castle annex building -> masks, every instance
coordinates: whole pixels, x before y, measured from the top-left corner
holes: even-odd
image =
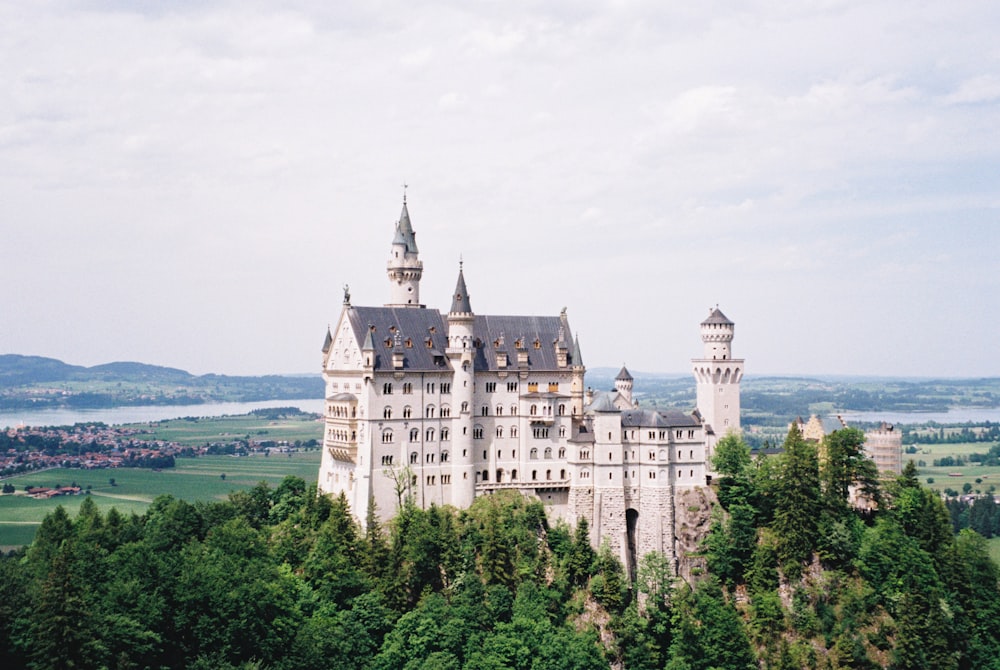
[[[354,306],[347,291],[336,327],[328,331],[322,351],[326,391],[324,444],[318,484],[323,492],[345,494],[355,515],[362,519],[371,499],[382,519],[393,516],[406,495],[420,505],[470,506],[475,497],[511,488],[545,503],[552,519],[588,520],[595,546],[607,540],[626,565],[634,568],[636,557],[655,550],[674,556],[675,491],[706,485],[708,457],[717,438],[740,427],[739,385],[744,360],[731,358],[734,324],[715,308],[701,325],[704,355],[692,361],[697,384],[697,411],[639,409],[632,397],[633,378],[624,367],[616,378],[614,390],[597,393],[587,390],[581,348],[565,312],[552,316],[491,315],[475,313],[461,265],[448,312],[440,312],[421,303],[420,286],[423,269],[405,198],[388,259],[389,302],[381,307]]]

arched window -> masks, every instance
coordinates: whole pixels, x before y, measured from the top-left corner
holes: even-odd
[[[535,470],[533,470],[531,474],[531,479],[532,481],[536,481],[537,479],[537,471]]]
[[[425,441],[430,442],[434,441],[435,431],[433,428],[428,428],[425,432]]]
[[[551,459],[552,457],[552,451],[551,447],[546,447],[544,451],[544,458],[547,459]]]
[[[450,432],[448,428],[442,428],[441,430],[441,434],[440,439],[443,441],[448,441],[450,438]]]
[[[410,464],[416,464],[418,460],[418,453],[414,451],[410,453]]]
[[[412,408],[408,405],[404,407],[403,412],[403,418],[411,418],[412,412]]]
[[[483,482],[487,482],[489,481],[489,477],[488,470],[483,470],[482,473],[482,480]]]
[[[533,416],[537,415],[537,405],[533,404],[530,407],[529,413],[532,417]]]
[[[518,475],[517,471],[518,470],[514,469],[511,472],[511,481],[517,481]]]
[[[558,414],[561,416],[565,415],[565,404],[560,404],[558,407]]]
[[[499,425],[496,429],[496,437],[499,438],[503,438],[503,427]]]
[[[425,409],[425,418],[434,418],[436,409],[434,405],[428,405]]]
[[[440,412],[440,417],[445,418],[450,417],[450,406],[446,405],[442,405]]]
[[[537,459],[538,457],[538,449],[534,447],[530,449],[529,456],[530,459]]]
[[[409,435],[409,442],[415,442],[419,440],[419,428],[411,428]]]
[[[496,470],[496,482],[500,483],[501,482],[503,481],[504,470],[501,468]]]
[[[564,480],[566,477],[566,473],[565,469],[561,469],[560,472],[560,480]]]
[[[511,427],[510,425],[510,435],[513,439],[514,438],[518,437],[518,430],[516,425],[512,425]]]
[[[385,406],[383,412],[383,418],[386,419],[391,419],[392,415],[392,408],[388,406]]]
[[[496,410],[496,415],[498,416],[502,416],[503,414],[503,406],[501,405],[497,405]]]
[[[518,413],[518,409],[517,405],[512,404],[510,408],[510,414],[515,417]]]
[[[565,458],[566,453],[566,449],[564,447],[560,447],[558,451],[558,458],[562,459]]]
[[[467,402],[462,402],[461,405],[461,412],[464,413],[468,412],[469,408],[469,403]]]
[[[391,443],[393,440],[393,434],[391,429],[385,429],[382,434],[382,443]]]
[[[551,470],[547,470],[546,473],[546,480],[551,480]]]
[[[449,458],[449,453],[447,450],[441,452],[441,458],[441,463],[448,462]]]

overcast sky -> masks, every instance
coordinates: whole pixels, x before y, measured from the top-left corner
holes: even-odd
[[[1000,303],[1000,3],[816,0],[684,3],[574,0],[469,2],[177,2],[98,1],[0,3],[0,353],[44,355],[83,365],[130,359],[203,373],[258,374],[318,371],[325,330],[338,319],[345,283],[357,305],[382,305],[389,297],[385,268],[404,184],[425,270],[420,296],[429,307],[447,310],[462,256],[473,308],[479,313],[556,315],[565,305],[588,367],[628,365],[633,371],[684,372],[701,349],[697,326],[715,303],[736,323],[735,355],[746,357],[748,374],[857,374],[919,376],[998,376]]]

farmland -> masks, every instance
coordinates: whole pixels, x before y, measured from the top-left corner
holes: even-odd
[[[114,506],[122,513],[143,513],[157,496],[167,494],[193,502],[225,499],[230,491],[250,488],[263,481],[274,487],[286,476],[295,475],[310,483],[316,481],[320,457],[320,450],[294,449],[286,454],[273,451],[269,455],[259,452],[240,457],[219,455],[177,459],[175,467],[158,471],[144,468],[124,468],[93,470],[57,468],[31,472],[4,480],[14,485],[19,492],[30,486],[50,487],[75,484],[85,489],[104,512]],[[306,443],[322,436],[322,426],[313,415],[272,418],[250,415],[211,418],[181,419],[143,424],[142,428],[153,438],[193,446],[211,443]],[[44,516],[61,504],[73,516],[86,496],[62,496],[46,500],[37,500],[18,494],[0,496],[0,550],[6,550],[29,543]]]

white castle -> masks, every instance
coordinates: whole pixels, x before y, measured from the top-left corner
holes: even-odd
[[[717,438],[740,427],[740,385],[744,360],[731,358],[734,324],[715,308],[701,325],[704,356],[692,361],[697,384],[696,411],[639,409],[632,397],[633,378],[623,366],[615,381],[615,391],[587,391],[579,339],[573,336],[565,309],[557,316],[499,316],[474,313],[461,264],[449,312],[428,309],[419,301],[422,266],[404,195],[402,214],[396,226],[387,268],[391,300],[383,307],[354,306],[345,287],[344,303],[335,329],[328,330],[322,352],[326,393],[324,442],[318,484],[322,492],[346,495],[354,514],[362,521],[372,500],[381,519],[392,517],[406,496],[423,508],[432,504],[468,507],[475,497],[510,488],[544,503],[551,519],[563,519],[572,525],[582,518],[589,522],[594,546],[605,542],[632,569],[637,557],[656,550],[674,557],[675,491],[705,486],[709,473],[708,461]]]

